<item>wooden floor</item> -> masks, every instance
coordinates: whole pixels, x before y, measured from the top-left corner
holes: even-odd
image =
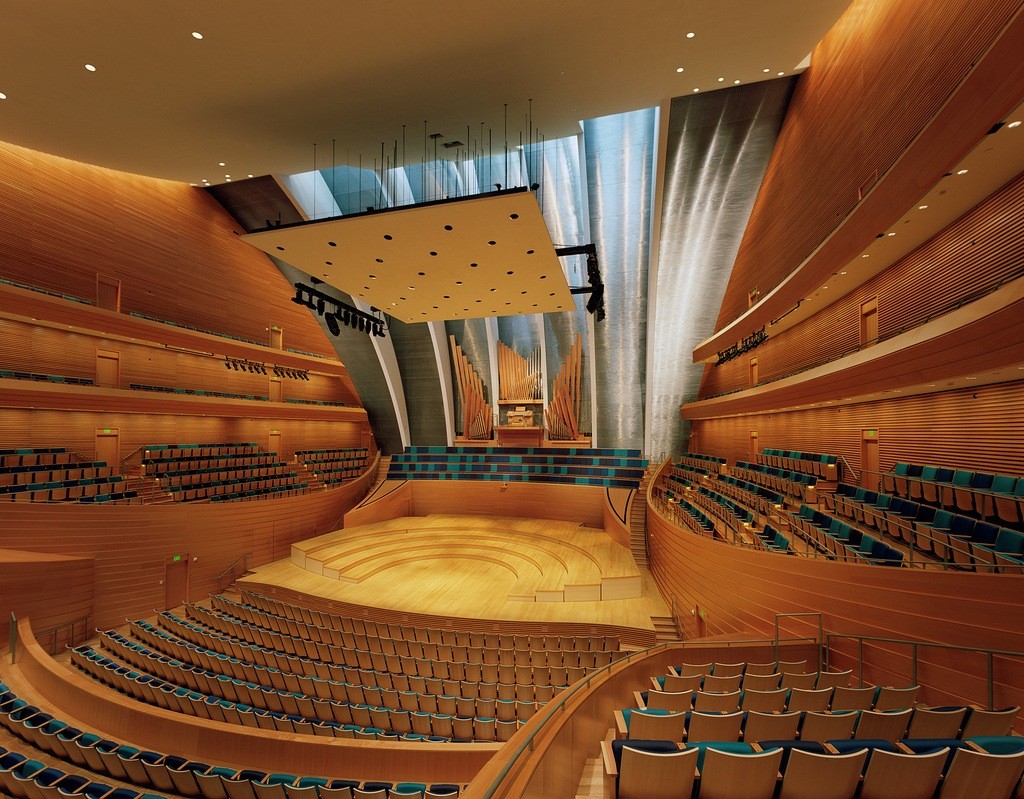
[[[334,532],[294,545],[292,559],[258,567],[253,575],[240,581],[274,585],[326,599],[406,612],[451,617],[516,621],[590,623],[652,629],[651,616],[666,616],[669,612],[649,574],[637,567],[629,551],[598,530],[572,522],[516,518],[443,515],[403,518]]]

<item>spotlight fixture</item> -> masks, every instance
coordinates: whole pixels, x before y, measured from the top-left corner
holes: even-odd
[[[384,338],[387,324],[379,309],[371,308],[371,313],[366,313],[313,287],[324,282],[316,278],[310,277],[313,286],[298,282],[294,284],[296,294],[291,301],[305,306],[322,316],[329,331],[335,336],[340,335],[342,325],[370,335]]]

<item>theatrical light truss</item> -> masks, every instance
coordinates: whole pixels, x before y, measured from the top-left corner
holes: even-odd
[[[587,312],[595,316],[595,321],[599,322],[605,319],[604,293],[605,289],[599,268],[595,245],[591,243],[586,245],[558,247],[554,250],[558,258],[576,255],[585,255],[587,263],[587,276],[589,287],[570,287],[570,294],[590,294],[586,307]]]
[[[327,294],[312,286],[297,281],[294,285],[297,294],[291,300],[314,311],[323,318],[331,334],[339,337],[342,326],[350,327],[368,335],[384,337],[388,326],[385,318],[378,309],[372,308],[373,314],[364,312]],[[324,282],[311,276],[310,281],[315,285]]]
[[[759,330],[723,351],[717,352],[718,358],[716,365],[720,365],[727,362],[756,348],[769,338],[764,326]]]
[[[267,369],[267,364],[259,362],[252,362],[245,359],[238,359],[225,356],[225,369],[264,375],[268,374]],[[271,367],[274,375],[281,378],[309,381],[308,371],[299,369],[287,368],[275,365]]]

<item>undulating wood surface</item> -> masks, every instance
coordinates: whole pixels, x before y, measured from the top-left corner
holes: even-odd
[[[876,402],[694,421],[691,429],[696,431],[697,451],[735,460],[750,460],[750,431],[757,430],[757,449],[772,448],[844,455],[855,470],[860,470],[862,430],[877,429],[880,470],[890,470],[897,461],[935,465],[944,465],[1004,474],[1024,474],[1024,430],[1020,410],[1024,402],[1024,381],[943,392],[887,399]]]
[[[94,558],[6,549],[0,549],[0,640],[6,645],[9,628],[10,612],[19,618],[31,617],[39,633],[93,617],[95,596]],[[68,642],[70,630],[61,630],[52,637],[48,635],[42,636],[44,645],[55,643],[61,648]],[[77,623],[74,632],[80,642],[93,629],[88,623]]]
[[[117,354],[120,368],[119,387],[127,389],[133,384],[220,392],[268,397],[273,370],[267,367],[268,374],[225,368],[225,359],[212,355],[169,349],[160,342],[124,341],[88,331],[60,329],[9,318],[0,318],[0,369],[75,377],[96,380],[97,350]],[[315,400],[347,403],[358,407],[359,401],[343,377],[312,372],[308,380],[281,378],[283,399]],[[259,363],[273,365],[275,353],[269,349]]]
[[[255,729],[188,716],[144,704],[122,696],[49,657],[33,639],[31,630],[24,620],[19,623],[19,653],[17,665],[4,668],[18,673],[44,700],[47,710],[59,718],[77,720],[82,726],[139,747],[238,768],[250,768],[301,775],[367,780],[442,782],[467,783],[502,745],[481,743],[470,744],[409,742],[359,741]]]
[[[156,505],[98,506],[16,503],[0,503],[0,547],[90,557],[95,559],[95,606],[92,623],[96,627],[118,626],[126,616],[145,616],[165,607],[165,564],[177,555],[189,561],[189,599],[195,601],[223,588],[244,571],[240,566],[230,573],[220,576],[247,552],[250,566],[288,556],[292,542],[339,527],[342,515],[360,499],[373,479],[373,471],[356,480],[337,488],[291,497],[212,504],[171,503]],[[33,590],[43,597],[51,588],[48,581],[39,583]]]
[[[114,409],[101,411],[62,411],[55,401],[48,409],[13,408],[3,404],[15,391],[5,393],[3,389],[11,387],[0,384],[0,448],[37,447],[63,447],[73,449],[90,460],[94,459],[96,432],[101,429],[117,429],[122,460],[141,447],[156,444],[222,442],[254,442],[268,449],[270,430],[280,430],[282,455],[288,460],[296,450],[338,447],[358,447],[367,422],[344,420],[340,413],[347,409],[334,409],[339,419],[335,421],[300,418],[309,412],[296,405],[295,418],[275,418],[274,408],[268,403],[258,409],[260,415],[235,403],[231,410],[233,418],[202,415],[190,408],[186,398],[181,398],[174,409],[175,399],[139,392],[119,392],[121,397],[104,396],[104,404]],[[147,404],[162,399],[161,413],[145,413]],[[202,411],[216,410],[216,400],[208,400],[203,404]],[[45,394],[51,399],[60,398],[57,391]],[[75,394],[102,390],[81,388]],[[328,416],[332,409],[325,409],[317,415]]]
[[[810,67],[800,78],[743,239],[715,328],[719,330],[747,311],[748,292],[756,287],[763,298],[809,256],[812,269],[780,295],[762,300],[743,327],[697,351],[701,358],[737,341],[787,309],[871,241],[929,188],[1019,101],[1024,91],[1024,67],[1019,58],[1024,39],[1019,0],[999,0],[989,3],[900,0],[860,0],[854,3],[813,51]],[[880,180],[860,203],[858,193],[878,176]],[[813,252],[841,224],[841,232],[819,251]]]
[[[135,312],[266,343],[270,325],[277,324],[284,329],[284,346],[331,357],[336,356],[326,336],[308,311],[288,301],[294,291],[267,256],[238,239],[241,228],[206,191],[177,182],[158,180],[91,166],[3,143],[0,147],[0,249],[5,253],[0,276],[95,301],[98,275],[121,282],[121,311]]]
[[[861,305],[869,300],[878,299],[878,334],[885,339],[913,323],[920,323],[933,313],[952,308],[956,302],[1019,272],[1024,258],[1024,174],[1015,178],[981,204],[894,265],[799,324],[774,336],[750,354],[758,358],[759,380],[765,381],[855,350],[860,343]],[[698,397],[705,397],[748,387],[748,358],[740,357],[721,365],[706,364]],[[1020,318],[1021,333],[1024,337],[1024,317]]]
[[[674,596],[688,635],[696,633],[692,609],[703,613],[708,635],[753,631],[772,636],[776,614],[820,612],[826,632],[909,639],[1024,653],[1024,576],[899,569],[825,561],[743,549],[678,528],[651,506],[647,507],[651,571],[666,597]],[[918,700],[933,705],[987,704],[986,658],[978,654],[921,648],[918,681],[925,688]],[[865,644],[865,683],[901,686],[912,683],[911,647],[902,644]],[[1024,658],[995,658],[994,707],[1024,705]],[[817,618],[782,619],[779,624],[784,636],[816,636]],[[857,645],[848,641],[838,643],[831,666],[856,669]]]
[[[407,517],[329,532],[291,545],[291,563],[313,574],[337,580],[360,591],[437,615],[464,615],[469,601],[475,613],[497,616],[495,611],[509,602],[554,602],[609,601],[640,597],[641,577],[630,551],[601,530],[563,521],[447,515]]]
[[[482,768],[477,779],[462,795],[465,799],[502,798],[560,799],[576,795],[585,761],[599,755],[599,745],[614,724],[612,711],[635,705],[633,690],[646,690],[651,676],[665,673],[670,665],[689,663],[793,661],[805,660],[813,664],[817,656],[816,648],[805,645],[783,644],[778,652],[764,644],[738,642],[732,645],[695,642],[684,646],[676,644],[664,646],[626,661],[620,661],[592,679],[588,686],[567,698],[564,709],[555,707],[539,713],[518,731],[505,748]],[[520,744],[535,733],[534,744],[516,758]],[[500,779],[500,787],[492,794],[489,789]]]

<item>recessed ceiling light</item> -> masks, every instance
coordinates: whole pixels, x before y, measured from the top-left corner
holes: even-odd
[[[722,77],[718,77],[717,80],[717,82],[724,82],[726,78]]]
[[[763,71],[765,73],[769,73],[770,71],[770,69],[768,68],[764,68]]]
[[[919,211],[920,210],[924,210],[928,208],[929,206],[926,204],[918,206]]]
[[[869,254],[864,254],[860,257],[864,258],[868,258],[869,256]]]
[[[968,169],[960,169],[962,170],[958,170],[956,174],[959,175],[963,175],[968,173]]]
[[[700,91],[700,89],[695,87],[693,90],[694,93],[696,93]]]
[[[679,67],[675,69],[676,73],[682,73],[685,71],[683,67]]]
[[[894,231],[893,232],[889,232],[887,235],[890,237],[895,236],[896,234]]]
[[[737,79],[735,80],[734,81],[734,85],[737,85],[741,83],[742,82],[738,79]]]
[[[1019,120],[1015,120],[1007,125],[1007,128],[1015,128],[1021,125],[1021,121]]]
[[[0,93],[0,100],[5,100],[7,99],[7,95],[5,93],[1,92]]]
[[[231,175],[229,174],[225,174],[225,178],[230,179],[231,177]]]
[[[776,74],[779,76],[784,76],[785,72],[784,71],[780,71]]]
[[[695,37],[695,33],[693,32],[689,32],[686,34],[686,38],[691,39]]]
[[[85,64],[85,68],[87,71],[94,72],[96,71],[96,67],[94,65],[90,64]]]
[[[205,37],[201,33],[197,31],[193,31],[191,34],[192,37],[197,40],[201,40]]]
[[[827,290],[829,287],[826,285],[825,285],[821,287],[823,290]]]
[[[970,376],[969,377],[965,377],[965,380],[976,380],[977,378],[978,377]]]
[[[226,166],[226,163],[224,162],[219,162],[219,164],[218,165],[222,167]]]
[[[842,271],[838,274],[842,275],[846,275],[847,273],[847,271]]]
[[[247,176],[248,178],[252,178],[255,176],[252,174],[248,174]]]

